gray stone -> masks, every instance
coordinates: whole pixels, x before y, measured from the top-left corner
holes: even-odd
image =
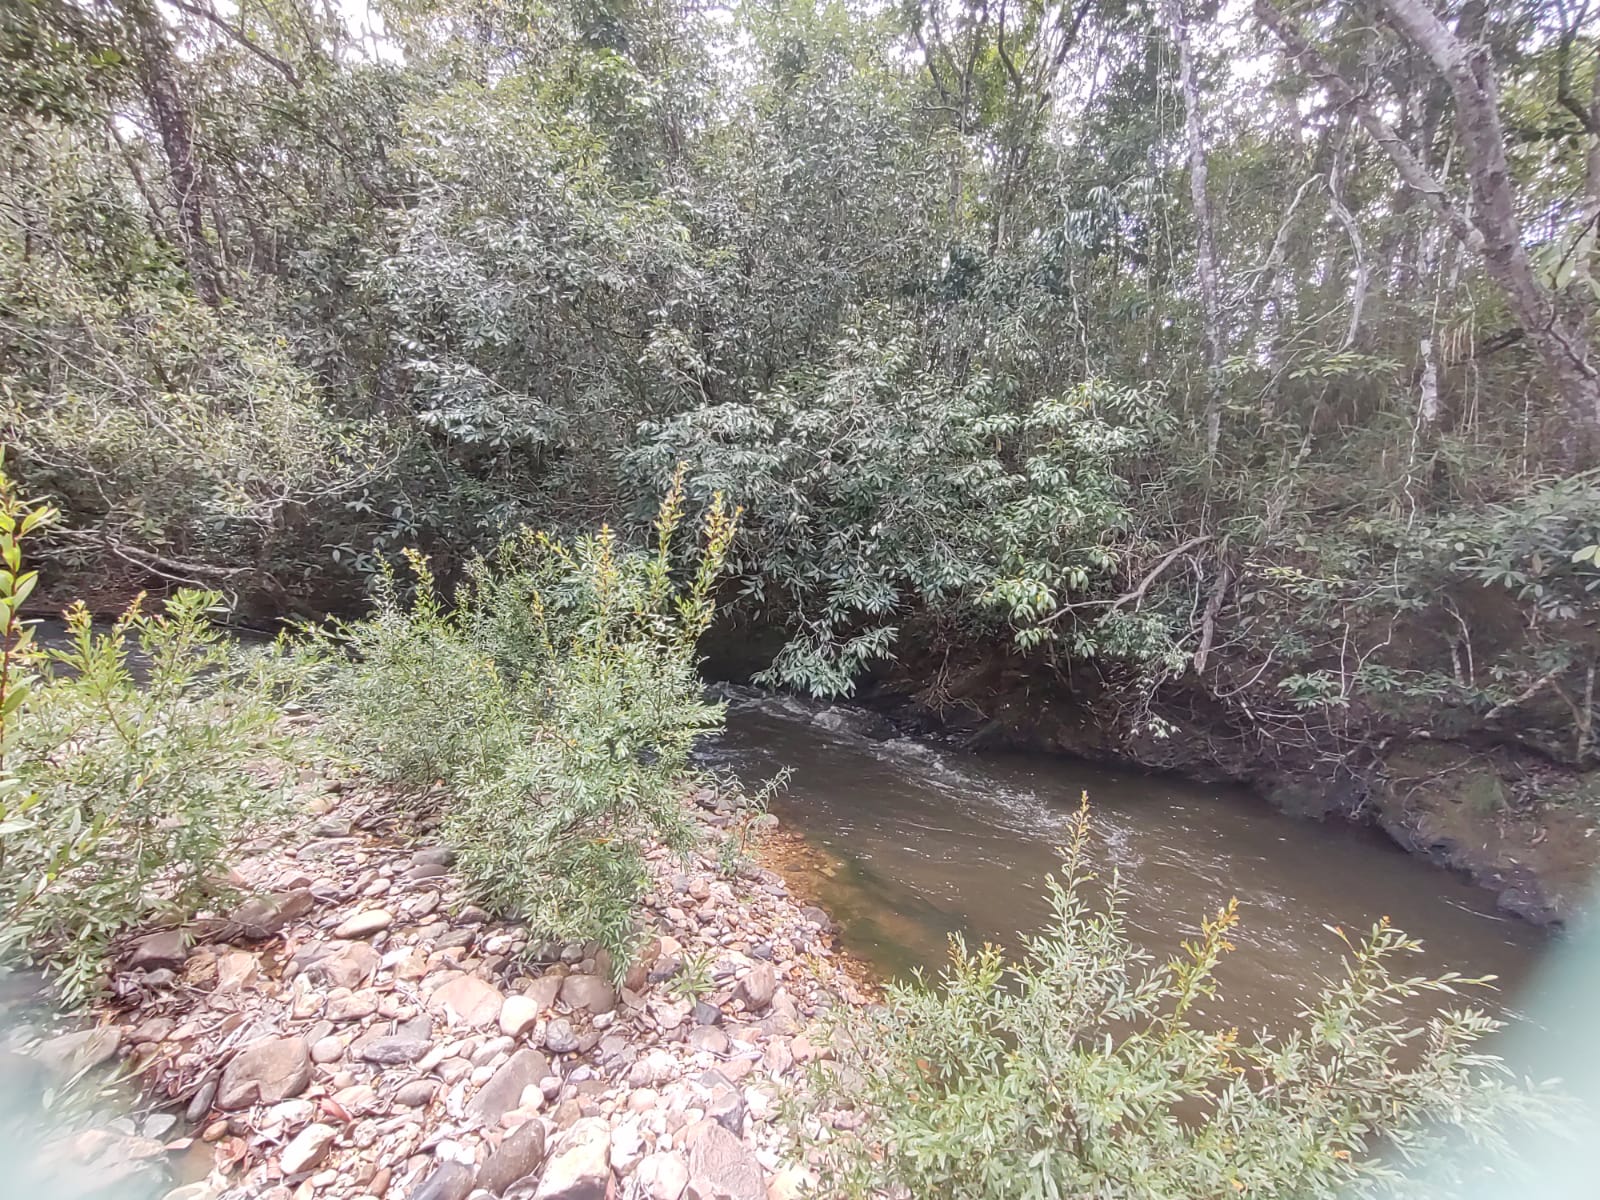
[[[298,1095],[309,1083],[313,1071],[308,1049],[302,1038],[265,1038],[252,1044],[233,1058],[224,1071],[215,1101],[223,1110],[234,1111],[258,1103],[274,1103]]]
[[[437,865],[447,867],[453,864],[456,857],[455,852],[447,847],[436,846],[421,848],[414,852],[411,860],[414,865]]]
[[[466,1108],[466,1113],[469,1118],[488,1124],[496,1124],[504,1113],[518,1106],[524,1089],[537,1084],[549,1074],[549,1065],[545,1055],[533,1049],[522,1049],[513,1054],[471,1099]]]
[[[245,940],[263,940],[273,937],[287,924],[311,911],[316,906],[316,899],[308,889],[298,889],[293,891],[261,897],[254,897],[244,902],[229,915],[229,922]]]
[[[696,1001],[691,1011],[691,1015],[696,1025],[703,1026],[712,1026],[720,1023],[722,1016],[720,1008],[702,1001]]]
[[[342,939],[358,939],[370,937],[381,931],[388,929],[393,922],[392,914],[383,909],[375,909],[353,914],[341,923],[334,931],[334,937]]]
[[[394,1099],[396,1103],[409,1108],[425,1107],[432,1099],[438,1087],[437,1082],[427,1079],[417,1079],[403,1085],[395,1092]]]
[[[767,1007],[772,1001],[776,988],[776,975],[774,967],[770,963],[758,962],[751,969],[739,987],[740,994],[749,1010],[755,1011]]]
[[[743,1142],[714,1120],[707,1118],[690,1127],[683,1138],[689,1152],[689,1181],[685,1196],[691,1200],[767,1200],[763,1171],[750,1149]]]
[[[210,1112],[218,1089],[218,1078],[214,1076],[202,1083],[191,1099],[185,1111],[185,1119],[191,1123],[197,1123]]]
[[[100,1065],[114,1056],[121,1045],[121,1029],[115,1026],[106,1026],[61,1035],[45,1042],[34,1052],[40,1062],[64,1075],[71,1076]]]
[[[182,967],[188,956],[188,940],[183,930],[171,930],[151,934],[139,940],[134,946],[126,965],[132,970],[178,969]]]
[[[410,1200],[464,1200],[474,1188],[474,1169],[460,1162],[450,1161],[440,1164],[427,1179],[410,1193]]]
[[[306,968],[306,973],[311,979],[322,982],[331,987],[357,988],[369,980],[381,964],[381,957],[376,949],[364,941],[327,943],[326,952],[316,957]]]
[[[284,1148],[280,1156],[280,1166],[286,1176],[293,1176],[312,1170],[325,1159],[337,1136],[337,1130],[332,1126],[320,1123],[313,1123],[301,1130]]]
[[[545,1047],[553,1053],[569,1053],[578,1049],[579,1040],[569,1020],[565,1018],[556,1018],[550,1021],[546,1029],[544,1040]]]
[[[546,1135],[543,1122],[531,1119],[511,1132],[484,1164],[477,1180],[478,1186],[498,1196],[515,1182],[536,1173],[544,1161],[546,1146]]]
[[[420,1060],[431,1049],[432,1043],[426,1039],[400,1035],[390,1035],[376,1038],[359,1043],[354,1047],[359,1058],[365,1061],[387,1066],[407,1064]]]
[[[742,1094],[730,1085],[724,1084],[714,1088],[705,1108],[706,1116],[715,1121],[735,1137],[741,1136],[746,1107]]]
[[[415,882],[443,877],[448,873],[445,864],[434,862],[422,862],[408,869],[401,878],[405,882]]]
[[[572,1125],[557,1142],[534,1195],[534,1200],[606,1200],[611,1178],[609,1158],[610,1136],[606,1122],[597,1118],[584,1118]]]
[[[612,1011],[616,1005],[616,991],[608,981],[594,975],[575,974],[567,976],[561,987],[560,999],[573,1008],[582,1008],[596,1014]]]

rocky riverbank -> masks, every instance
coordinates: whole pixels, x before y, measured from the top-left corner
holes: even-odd
[[[357,1200],[607,1200],[772,1200],[796,1194],[806,1176],[775,1120],[781,1098],[827,1050],[808,1022],[836,1003],[864,1003],[866,991],[833,948],[828,916],[791,895],[781,876],[755,864],[725,876],[708,853],[686,865],[652,853],[653,889],[639,912],[647,933],[641,956],[620,973],[596,945],[533,944],[526,928],[492,920],[459,892],[449,854],[381,791],[356,780],[316,779],[303,788],[304,821],[237,862],[235,884],[250,897],[231,912],[129,943],[94,1027],[52,1036],[25,1024],[9,1032],[11,1060],[52,1079],[122,1067],[139,1079],[144,1100],[133,1113],[105,1111],[31,1148],[25,1170],[57,1200],[98,1195],[123,1200]],[[733,817],[722,798],[702,792],[694,806],[710,847]]]

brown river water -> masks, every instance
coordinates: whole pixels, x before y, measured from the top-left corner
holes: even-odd
[[[713,766],[735,772],[748,788],[787,767],[792,775],[771,809],[790,829],[801,833],[826,863],[808,883],[839,924],[844,946],[888,975],[937,970],[945,961],[950,933],[1016,947],[1019,935],[1038,930],[1050,914],[1042,879],[1059,865],[1057,851],[1083,791],[1091,801],[1095,869],[1120,875],[1131,937],[1161,957],[1195,934],[1200,919],[1236,896],[1241,920],[1219,975],[1218,1016],[1247,1028],[1282,1028],[1324,980],[1341,973],[1341,943],[1327,926],[1341,926],[1353,936],[1384,916],[1424,942],[1425,952],[1400,966],[1408,974],[1449,971],[1498,977],[1494,990],[1475,990],[1477,1003],[1505,1015],[1516,1017],[1519,995],[1551,937],[1495,910],[1493,895],[1401,851],[1378,832],[1343,823],[1318,823],[1284,816],[1242,789],[1147,776],[1053,756],[974,754],[909,739],[881,741],[817,725],[812,706],[734,690],[725,733],[705,754]]]

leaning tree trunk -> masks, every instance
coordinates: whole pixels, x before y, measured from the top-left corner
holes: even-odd
[[[1222,397],[1223,338],[1214,224],[1208,186],[1208,169],[1198,91],[1188,25],[1181,0],[1165,0],[1165,16],[1178,54],[1179,82],[1185,109],[1185,138],[1192,205],[1197,228],[1196,279],[1201,296],[1206,367],[1204,414],[1207,459],[1214,459],[1219,447]]]
[[[1377,0],[1389,23],[1428,59],[1449,88],[1473,202],[1470,217],[1462,212],[1441,182],[1421,163],[1361,91],[1342,77],[1270,0],[1255,0],[1254,13],[1275,33],[1302,67],[1338,104],[1354,111],[1371,137],[1385,150],[1408,186],[1423,196],[1461,243],[1481,254],[1488,274],[1504,292],[1509,307],[1541,363],[1562,406],[1561,457],[1569,467],[1584,468],[1600,463],[1600,376],[1591,361],[1588,332],[1593,305],[1584,305],[1575,315],[1564,312],[1555,295],[1537,279],[1529,259],[1515,203],[1492,61],[1487,46],[1458,37],[1420,0]]]
[[[176,66],[167,31],[161,17],[146,0],[132,0],[127,6],[137,43],[139,82],[158,134],[168,168],[169,183],[177,215],[176,228],[186,267],[197,295],[207,304],[216,306],[222,294],[216,262],[204,229],[204,184],[196,161],[191,116],[178,84]]]

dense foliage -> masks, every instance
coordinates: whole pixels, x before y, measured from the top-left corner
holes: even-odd
[[[42,650],[34,642],[32,629],[15,621],[14,600],[28,593],[36,576],[20,570],[22,540],[44,527],[51,510],[21,502],[0,473],[0,591],[9,592],[0,615],[0,835],[0,967],[30,962],[48,968],[62,997],[75,1002],[98,991],[112,939],[129,928],[185,920],[227,896],[227,863],[240,844],[270,826],[291,773],[295,750],[270,695],[237,679],[229,650],[209,618],[221,599],[216,593],[181,591],[154,614],[135,602],[107,631],[97,633],[81,604],[68,612],[64,642]]]
[[[654,553],[624,551],[609,528],[569,545],[524,529],[472,564],[453,604],[441,599],[425,559],[411,555],[415,587],[407,600],[385,574],[372,617],[316,632],[310,645],[293,650],[321,709],[363,766],[422,798],[442,784],[441,836],[458,853],[456,868],[479,903],[524,920],[545,936],[603,942],[620,965],[634,933],[634,905],[646,880],[643,855],[656,844],[682,852],[693,843],[683,798],[695,775],[688,758],[695,737],[720,727],[721,708],[701,698],[696,643],[714,615],[712,596],[736,519],[717,502],[706,513],[695,568],[686,584],[673,578],[673,542],[682,520],[681,492],[672,491],[659,512]]]
[[[381,0],[337,7],[310,0],[36,0],[1,18],[0,401],[17,471],[63,511],[50,543],[64,594],[201,584],[266,613],[348,607],[413,544],[446,580],[516,527],[638,530],[680,458],[693,501],[725,488],[748,509],[728,618],[785,635],[767,678],[817,693],[842,693],[896,655],[928,663],[1010,654],[1030,680],[1071,679],[1129,736],[1203,719],[1217,753],[1347,756],[1415,726],[1521,740],[1568,762],[1592,762],[1600,387],[1591,359],[1600,204],[1600,13],[1557,0],[1259,0],[1249,7],[1180,0],[748,0],[724,9],[660,0]]]
[[[848,1012],[835,1030],[839,1059],[817,1071],[800,1130],[832,1129],[818,1144],[826,1194],[859,1197],[896,1194],[978,1200],[1080,1196],[1224,1198],[1237,1195],[1306,1198],[1401,1193],[1425,1165],[1429,1196],[1450,1195],[1462,1176],[1480,1180],[1490,1162],[1551,1117],[1546,1099],[1511,1080],[1499,1062],[1474,1047],[1498,1024],[1472,1008],[1445,1009],[1419,1027],[1395,1015],[1399,1001],[1426,993],[1453,994],[1469,980],[1405,976],[1402,958],[1420,947],[1385,921],[1349,945],[1345,978],[1330,982],[1285,1035],[1248,1038],[1203,1016],[1236,917],[1232,905],[1210,918],[1178,958],[1158,964],[1129,941],[1116,880],[1095,881],[1084,858],[1087,810],[1080,813],[1062,877],[1049,881],[1055,918],[1015,963],[993,946],[974,953],[958,942],[937,990],[918,983],[892,985],[883,1007]]]

